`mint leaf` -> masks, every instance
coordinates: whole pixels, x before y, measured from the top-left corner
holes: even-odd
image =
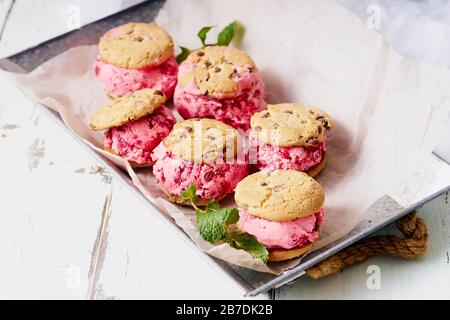
[[[237,29],[237,21],[234,21],[231,23],[222,30],[218,35],[217,41],[217,45],[225,46],[229,45],[233,38]]]
[[[219,203],[215,200],[210,200],[206,205],[206,211],[211,210],[221,209],[220,208],[220,207]]]
[[[205,43],[207,35],[210,30],[216,26],[207,26],[202,28],[198,31],[197,35],[200,39],[203,47],[207,46],[206,45],[206,43]]]
[[[238,222],[239,218],[239,214],[237,209],[235,208],[226,208],[222,209],[219,209],[226,211],[226,218],[225,223],[228,225],[236,224]]]
[[[268,251],[266,247],[260,243],[258,241],[254,236],[240,231],[232,231],[229,226],[235,224],[239,221],[239,211],[235,208],[221,208],[218,202],[214,200],[208,201],[204,210],[197,207],[194,202],[198,197],[196,194],[196,185],[192,184],[179,195],[184,199],[190,200],[195,210],[197,228],[203,239],[213,244],[219,241],[226,241],[229,245],[238,249],[242,249],[248,252],[254,257],[261,260],[266,264],[268,260]]]
[[[191,52],[188,48],[180,46],[181,52],[181,53],[176,56],[176,60],[179,64],[185,60]]]
[[[185,199],[186,200],[193,200],[197,199],[196,190],[196,185],[194,184],[192,184],[180,194],[181,198]]]
[[[197,227],[202,237],[207,241],[211,243],[215,243],[221,240],[229,239],[228,232],[229,232],[228,225],[233,224],[237,222],[239,218],[238,212],[236,208],[221,208],[203,211],[197,210],[196,211]]]
[[[268,257],[269,253],[267,248],[258,241],[254,236],[247,233],[242,233],[241,232],[233,234],[233,242],[234,246],[238,249],[242,249],[250,253],[254,258],[261,259],[264,263],[268,263]]]

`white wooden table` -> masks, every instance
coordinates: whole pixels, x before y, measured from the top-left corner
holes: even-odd
[[[216,299],[241,298],[240,292],[215,271],[187,244],[183,242],[152,212],[93,159],[89,153],[0,74],[0,201],[0,251],[2,255],[0,266],[0,298],[55,298],[92,299],[163,298]],[[385,257],[375,258],[332,277],[316,281],[302,277],[294,284],[277,289],[274,294],[276,299],[425,298],[450,298],[450,204],[446,193],[419,211],[429,224],[430,234],[430,250],[426,256],[416,261],[406,261]],[[0,0],[0,13],[13,3],[6,20],[0,40],[0,56],[9,54],[66,31],[67,26],[58,19],[51,18],[62,4],[55,0],[40,1]],[[380,287],[372,288],[366,284],[375,265],[380,269]],[[391,225],[380,232],[391,233],[395,231]]]

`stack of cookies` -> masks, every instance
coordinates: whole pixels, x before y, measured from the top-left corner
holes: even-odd
[[[319,228],[324,219],[324,190],[314,178],[325,167],[326,134],[334,126],[331,117],[320,109],[296,103],[267,105],[265,85],[254,62],[248,54],[233,47],[212,45],[194,51],[178,66],[174,56],[172,39],[164,29],[152,23],[128,23],[110,30],[100,39],[99,54],[94,67],[96,76],[101,80],[111,101],[92,116],[89,124],[92,130],[105,131],[104,149],[127,160],[134,168],[151,167],[157,182],[170,201],[183,205],[193,204],[179,195],[191,185],[196,185],[195,206],[204,206],[212,200],[220,201],[234,192],[240,216],[237,228],[254,236],[269,249],[269,260],[274,262],[295,258],[308,252],[319,235]],[[165,105],[173,95],[174,112],[183,120],[177,122],[173,111]]]

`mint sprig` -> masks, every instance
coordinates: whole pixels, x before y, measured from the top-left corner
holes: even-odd
[[[180,46],[181,52],[181,53],[176,56],[176,59],[177,63],[181,63],[183,61],[188,57],[191,52],[191,50],[185,47]]]
[[[233,21],[233,22],[226,26],[218,35],[217,41],[216,45],[226,46],[230,44],[230,43],[233,39],[237,30],[238,25],[237,21]]]
[[[211,243],[223,241],[235,248],[244,250],[248,252],[255,258],[260,259],[266,264],[268,260],[268,249],[263,245],[252,235],[240,231],[232,230],[229,226],[236,224],[239,219],[239,214],[237,208],[221,208],[218,202],[213,200],[208,202],[204,210],[200,209],[195,203],[198,198],[196,194],[196,185],[191,185],[179,195],[185,200],[189,200],[195,210],[197,227],[203,239]]]
[[[197,35],[201,42],[203,48],[207,46],[212,46],[216,45],[223,46],[228,46],[235,37],[239,33],[243,33],[243,29],[237,21],[233,21],[220,31],[218,35],[215,43],[206,44],[207,36],[211,29],[215,28],[217,26],[206,26],[201,28],[197,33]],[[185,47],[180,46],[181,53],[177,55],[176,60],[179,63],[183,62],[191,52],[191,50]]]
[[[211,243],[215,243],[222,240],[227,242],[231,239],[232,235],[229,225],[234,224],[239,220],[239,216],[238,212],[236,208],[215,208],[217,209],[201,210],[196,210],[197,226],[202,237],[206,240]]]
[[[201,42],[203,47],[207,46],[206,45],[206,39],[208,32],[213,28],[217,26],[205,26],[198,31],[197,35],[199,38]]]
[[[255,236],[247,233],[234,233],[233,239],[234,247],[240,249],[242,249],[250,253],[254,257],[260,259],[265,263],[269,262],[268,261],[268,249],[257,240]]]
[[[185,200],[189,200],[194,207],[195,209],[196,207],[194,203],[198,198],[198,197],[196,194],[196,185],[192,184],[186,189],[182,192],[181,191],[180,197]]]

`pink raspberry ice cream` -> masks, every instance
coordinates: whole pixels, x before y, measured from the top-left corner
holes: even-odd
[[[152,159],[156,162],[153,167],[153,172],[157,181],[165,191],[173,195],[178,195],[192,184],[196,184],[196,192],[199,197],[206,200],[213,199],[233,192],[238,182],[248,175],[248,164],[238,160],[228,161],[226,163],[223,161],[211,163],[196,163],[184,160],[178,157],[165,147],[163,143],[154,149]]]
[[[319,236],[318,230],[324,219],[324,213],[322,209],[315,213],[307,216],[298,218],[290,221],[272,221],[268,220],[248,214],[245,210],[241,209],[239,211],[240,217],[238,224],[239,229],[255,236],[259,242],[271,249],[277,248],[286,249],[300,248],[310,244],[316,240]]]
[[[113,127],[106,131],[105,136],[104,145],[115,153],[128,161],[132,161],[138,164],[149,164],[153,163],[151,156],[153,150],[171,131],[176,120],[172,112],[166,106],[161,106],[152,113],[142,118],[122,125],[118,127]]]
[[[205,89],[201,89],[198,84],[195,76],[191,76],[202,62],[195,63],[189,58],[180,64],[178,77],[179,81],[175,89],[174,98],[174,103],[181,116],[186,119],[195,118],[212,118],[221,121],[238,129],[247,130],[250,126],[250,118],[256,112],[266,108],[265,96],[266,97],[265,87],[261,78],[260,74],[253,65],[242,66],[230,64],[226,65],[218,63],[215,67],[211,69],[211,63],[207,60],[208,67],[214,72],[220,73],[228,67],[234,70],[229,79],[233,81],[235,87],[232,94],[221,94],[220,87],[214,94]],[[229,47],[219,47],[224,51],[237,51],[239,50]],[[199,54],[194,51],[191,55]],[[221,82],[217,81],[219,87]]]
[[[320,142],[317,147],[283,147],[270,145],[258,140],[252,131],[249,135],[250,153],[250,163],[255,164],[259,170],[272,171],[280,169],[290,169],[305,172],[317,165],[321,162],[324,156],[325,148],[325,141]]]
[[[99,56],[96,61],[94,67],[95,74],[102,82],[107,92],[114,97],[120,97],[128,95],[140,89],[151,88],[161,90],[166,97],[170,97],[173,93],[177,81],[178,65],[174,57],[156,66],[133,69],[122,68],[106,62]]]

